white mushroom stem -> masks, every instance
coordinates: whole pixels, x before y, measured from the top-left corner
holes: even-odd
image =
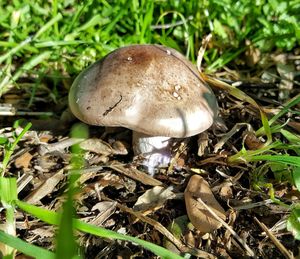
[[[157,168],[162,167],[166,167],[170,163],[171,157],[171,152],[169,144],[170,144],[170,137],[155,136],[151,136],[141,133],[135,132],[133,131],[133,150],[135,156],[143,156],[143,162],[142,164],[146,167],[149,174],[154,175]]]

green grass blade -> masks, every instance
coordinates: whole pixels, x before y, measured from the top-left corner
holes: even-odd
[[[109,230],[99,227],[86,223],[81,222],[80,220],[74,219],[73,222],[74,226],[76,229],[87,233],[96,235],[100,237],[111,238],[130,241],[140,245],[165,259],[182,259],[182,257],[178,255],[171,252],[164,248],[146,241],[133,237],[117,233],[111,230]],[[51,211],[17,200],[16,205],[21,209],[34,216],[47,223],[54,225],[58,225],[60,221],[61,214]]]
[[[39,64],[50,57],[52,52],[50,51],[46,51],[36,56],[34,56],[28,61],[20,68],[15,73],[11,80],[12,82],[16,82],[22,74],[26,71],[31,70],[31,69]],[[3,85],[0,89],[0,96],[4,93],[9,90],[9,88],[4,86]]]
[[[0,201],[5,210],[5,221],[2,225],[1,223],[1,229],[7,234],[14,236],[16,235],[15,216],[14,211],[15,209],[13,203],[17,198],[17,189],[16,178],[8,178],[0,177]],[[0,244],[0,252],[6,257],[11,257],[13,256],[15,251],[12,247],[5,245],[1,246]]]
[[[80,176],[79,174],[74,174],[72,169],[69,173],[68,181],[68,185],[67,198],[63,205],[63,209],[60,223],[58,233],[56,237],[57,249],[57,253],[56,255],[57,259],[64,258],[81,258],[79,254],[79,250],[74,233],[74,218],[75,214],[73,197],[77,190],[76,187],[76,182]],[[82,150],[78,144],[71,147],[72,152],[71,167],[80,171],[84,164]],[[71,137],[76,138],[80,138],[84,139],[88,138],[88,128],[85,124],[79,123],[73,126],[71,130]],[[68,238],[65,237],[68,236]]]
[[[1,171],[1,176],[3,176],[5,172],[7,166],[11,156],[14,151],[15,148],[18,143],[27,131],[31,128],[32,124],[33,123],[28,123],[21,132],[16,138],[13,143],[5,153],[2,163],[2,167],[0,171]]]
[[[162,258],[169,259],[183,259],[182,257],[171,252],[164,248],[152,243],[133,237],[125,235],[122,235],[113,231],[100,228],[90,224],[85,223],[79,220],[75,220],[74,225],[77,229],[87,233],[93,234],[97,236],[122,240],[130,241],[134,243],[138,244],[151,251],[155,254],[162,257]]]
[[[34,39],[36,39],[50,28],[55,24],[58,24],[56,23],[64,17],[59,13],[54,17],[38,30],[38,32],[34,35]]]
[[[71,41],[43,41],[37,42],[33,45],[37,48],[53,47],[62,46],[76,45],[83,44],[94,44],[93,42],[89,42],[77,40],[73,40]]]
[[[290,108],[291,108],[296,105],[300,103],[300,95],[297,95],[288,101],[280,111],[269,120],[269,124],[270,126],[275,122],[281,117],[287,113],[290,112]],[[264,128],[261,128],[257,130],[256,134],[259,135],[263,134],[265,130]]]
[[[16,53],[23,48],[32,41],[32,37],[28,37],[27,39],[23,41],[15,47],[5,53],[4,55],[0,56],[0,64],[8,58],[12,56]]]
[[[277,162],[289,165],[300,167],[300,157],[295,156],[283,155],[257,155],[259,156],[254,156],[246,158],[248,162],[255,161],[264,161]]]
[[[65,203],[64,202],[63,208],[63,212],[61,216],[61,221],[60,221],[58,233],[56,238],[57,244],[56,257],[57,259],[64,258],[80,258],[78,254],[79,249],[78,249],[77,245],[73,231],[73,221],[71,220],[74,215],[73,210],[73,205],[72,201],[69,197]]]
[[[0,230],[0,243],[2,243],[14,248],[19,251],[29,256],[39,259],[52,259],[56,258],[54,253],[47,250],[34,245],[28,243],[24,241],[19,238],[12,236]]]

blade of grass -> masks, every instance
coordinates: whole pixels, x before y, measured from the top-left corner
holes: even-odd
[[[235,163],[239,161],[241,162],[245,161],[250,162],[266,161],[273,162],[277,162],[289,165],[300,167],[300,157],[296,156],[284,155],[250,155],[247,153],[244,154],[239,157],[241,158],[235,158]],[[233,160],[229,158],[229,162],[233,162]]]
[[[1,176],[4,176],[5,172],[7,166],[11,156],[14,151],[15,148],[18,143],[27,131],[31,128],[32,124],[30,123],[28,123],[21,132],[16,138],[11,146],[6,151],[4,155],[3,162],[2,160]]]
[[[24,241],[19,238],[12,236],[0,230],[0,243],[2,243],[14,248],[15,249],[29,256],[39,259],[52,259],[56,258],[54,253],[47,250],[34,245],[28,243]]]
[[[155,254],[163,258],[170,259],[183,259],[182,257],[169,251],[164,248],[146,241],[133,237],[125,235],[109,230],[99,227],[86,223],[81,222],[80,220],[74,219],[74,227],[78,230],[101,237],[107,238],[111,238],[130,241],[134,243],[138,244],[151,251]],[[58,225],[60,221],[61,214],[51,211],[17,200],[16,205],[21,209],[47,223],[54,225]]]
[[[26,71],[28,71],[50,57],[52,52],[50,51],[45,51],[39,55],[32,58],[27,62],[20,68],[19,68],[17,72],[15,72],[14,76],[10,79],[8,83],[0,83],[0,96],[1,96],[13,87],[12,82],[16,82],[21,75]]]
[[[233,53],[228,51],[223,54],[205,69],[206,73],[211,73],[222,67],[223,67],[228,63],[237,57],[246,50],[246,47],[242,48],[240,48],[240,49],[234,52]]]
[[[3,230],[8,234],[12,236],[16,236],[16,230],[15,221],[14,208],[15,210],[13,203],[17,198],[17,188],[16,179],[14,178],[8,178],[0,177],[0,199],[1,203],[5,209],[5,216],[6,218],[4,223],[1,228]],[[0,250],[4,256],[14,257],[15,250],[12,247],[4,245],[4,246],[0,245]]]
[[[88,44],[94,44],[93,42],[89,42],[77,40],[74,40],[70,41],[43,41],[37,42],[33,45],[37,48],[41,48],[57,46],[66,46],[71,45]]]
[[[300,191],[300,166],[296,166],[298,167],[293,168],[293,172],[292,174],[295,186],[297,187],[298,191]]]
[[[57,0],[53,0],[52,3],[52,13],[54,19],[58,14],[58,2]],[[59,32],[58,25],[57,21],[53,23],[54,28],[54,32],[57,38],[58,36],[59,38]]]
[[[271,126],[277,120],[285,114],[290,111],[290,108],[300,103],[300,94],[297,95],[289,100],[288,101],[288,102],[284,104],[282,109],[281,109],[279,113],[278,113],[269,120],[269,125]],[[256,133],[257,135],[261,135],[263,134],[265,129],[263,128],[259,128]]]
[[[13,48],[5,53],[4,55],[0,56],[0,64],[8,58],[12,56],[16,53],[23,48],[32,41],[32,37],[29,37],[23,41]],[[13,44],[12,42],[11,44]]]
[[[79,170],[83,167],[84,163],[84,154],[82,150],[78,144],[71,146],[72,151],[71,166],[73,170],[69,171],[68,185],[67,198],[63,205],[63,209],[61,218],[59,226],[59,230],[56,238],[57,242],[57,247],[56,258],[81,258],[77,251],[79,251],[74,234],[74,221],[71,219],[75,218],[74,204],[73,197],[77,191],[76,182],[79,178],[81,174],[74,173],[74,170]],[[71,130],[71,138],[88,139],[88,127],[84,124],[80,123],[74,125]],[[68,236],[68,238],[64,237]]]
[[[50,28],[60,20],[63,18],[62,14],[59,13],[55,16],[43,26],[42,26],[34,36],[33,39],[36,40],[36,39]]]

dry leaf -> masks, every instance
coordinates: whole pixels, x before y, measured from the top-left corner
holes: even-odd
[[[23,154],[16,159],[14,163],[15,163],[16,168],[24,168],[25,170],[29,168],[30,162],[33,156],[28,152],[27,152]]]
[[[118,141],[114,141],[111,145],[113,149],[114,153],[114,154],[119,155],[127,155],[128,153],[128,144],[126,142],[117,140]]]
[[[210,212],[205,209],[205,207],[200,204],[196,199],[202,199],[202,201],[214,211],[221,219],[225,220],[226,218],[224,209],[221,206],[217,201],[212,193],[208,184],[201,176],[197,175],[193,175],[190,179],[184,193],[187,212],[189,218],[192,223],[196,228],[202,232],[206,233],[211,232],[221,227],[223,225],[211,215]]]
[[[166,200],[174,198],[176,196],[171,190],[171,188],[165,188],[160,186],[156,186],[151,189],[146,191],[144,194],[139,197],[133,208],[136,211],[144,211],[164,204]]]
[[[232,187],[229,185],[225,185],[221,187],[219,192],[220,196],[226,199],[229,199],[233,198],[233,194]]]
[[[260,139],[256,137],[255,133],[251,131],[247,131],[243,133],[245,141],[246,146],[251,150],[257,150],[261,148],[264,144]]]
[[[44,173],[47,172],[49,172],[51,168],[55,166],[57,163],[56,159],[52,156],[48,155],[41,155],[37,157],[36,161],[36,165],[34,167],[35,169],[40,171]]]
[[[34,190],[25,198],[25,201],[29,203],[34,204],[38,203],[41,199],[52,192],[56,186],[64,177],[64,170],[62,169],[46,180]]]
[[[54,228],[45,226],[41,226],[35,229],[31,230],[30,229],[30,233],[31,233],[35,235],[43,238],[46,237],[53,237],[55,234]]]
[[[114,154],[114,151],[110,145],[104,141],[100,139],[96,138],[93,138],[85,140],[79,144],[82,149],[88,151],[107,156]]]

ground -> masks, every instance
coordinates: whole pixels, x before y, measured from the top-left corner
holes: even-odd
[[[123,128],[113,130],[88,125],[89,139],[80,144],[85,151],[79,155],[84,157],[84,163],[79,180],[80,184],[74,199],[77,217],[85,221],[158,244],[178,253],[178,248],[195,256],[202,250],[219,258],[229,258],[248,257],[252,252],[259,258],[284,258],[287,250],[297,256],[299,243],[284,226],[290,210],[271,200],[270,189],[275,190],[275,197],[287,204],[299,201],[299,192],[284,176],[280,182],[269,167],[262,169],[263,162],[246,162],[229,163],[227,158],[236,153],[243,145],[250,150],[259,150],[265,141],[265,137],[256,137],[254,129],[261,127],[261,121],[259,111],[251,105],[235,98],[226,92],[215,87],[214,91],[218,99],[220,109],[219,122],[203,134],[186,139],[174,141],[173,152],[178,166],[160,169],[155,175],[153,179],[145,174],[137,161],[133,161],[131,142],[131,131]],[[13,102],[14,107],[29,112],[28,116],[1,117],[2,134],[10,138],[14,129],[10,128],[14,121],[21,118],[32,122],[32,127],[18,144],[8,166],[9,174],[18,177],[19,199],[53,210],[60,210],[67,187],[66,182],[72,156],[70,147],[80,141],[70,138],[71,127],[80,122],[69,113],[67,105],[67,90],[61,95],[61,99],[54,103],[44,91],[37,91],[35,100],[29,109],[25,106],[30,96],[24,91],[16,89],[2,96],[5,104]],[[183,193],[192,174],[199,174],[207,181],[216,199],[226,212],[227,228],[223,226],[209,234],[202,233],[189,223]],[[76,233],[83,252],[87,258],[155,258],[152,253],[128,242],[104,239],[81,233]],[[17,235],[28,242],[53,250],[55,228],[19,211],[17,215]],[[278,86],[283,79],[278,78],[275,82],[242,81],[239,87],[269,112],[269,118],[280,103]],[[159,196],[148,202],[147,206],[137,209],[136,201],[146,192],[159,186],[172,189],[166,197]],[[30,115],[33,111],[50,112],[54,114],[47,119]],[[170,226],[181,219],[185,223],[178,233]],[[263,227],[264,225],[285,249],[279,249]],[[170,232],[177,241],[177,248],[165,238]],[[298,131],[296,118],[290,117],[289,122],[293,122],[291,130]],[[227,133],[236,126],[233,137]],[[292,95],[296,95],[298,90],[292,89]],[[245,243],[239,243],[236,235]],[[228,72],[227,79],[233,80]],[[283,139],[279,135],[274,138]],[[26,125],[24,120],[21,125]]]

